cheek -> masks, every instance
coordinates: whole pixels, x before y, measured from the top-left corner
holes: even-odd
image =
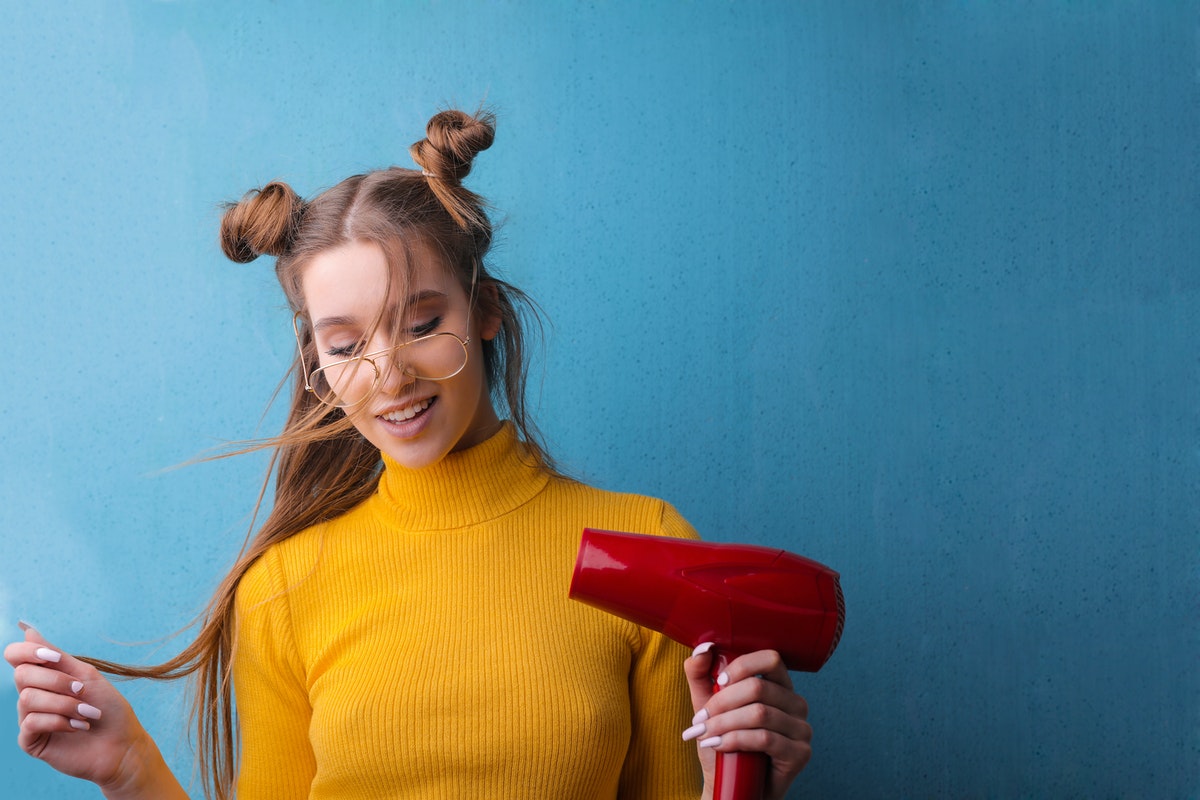
[[[377,447],[381,445],[372,426],[375,421],[374,416],[363,409],[359,409],[353,411],[347,412],[347,417],[356,430],[365,438]]]
[[[488,354],[494,355],[494,349],[490,345],[486,346],[481,342],[479,346],[471,355],[471,358],[474,362],[474,368],[472,371],[472,376],[475,383],[481,386],[483,392],[488,392]]]

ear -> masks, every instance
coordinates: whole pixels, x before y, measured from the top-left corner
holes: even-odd
[[[479,334],[482,341],[490,341],[498,335],[503,324],[503,320],[500,308],[498,287],[493,283],[488,282],[479,287],[479,296],[477,300],[477,306],[479,314]]]

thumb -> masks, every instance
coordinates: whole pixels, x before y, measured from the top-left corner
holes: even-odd
[[[33,627],[29,623],[18,620],[18,626],[24,633],[24,641],[45,645],[49,645],[48,641]]]
[[[19,626],[24,633],[24,641],[14,642],[4,648],[4,658],[14,668],[23,663],[36,663],[60,669],[63,655],[26,622],[18,622]]]
[[[684,663],[684,670],[687,678],[694,712],[698,711],[706,705],[713,695],[713,684],[711,674],[713,663],[713,642],[704,642],[696,647],[691,655]]]
[[[77,677],[90,677],[95,670],[87,664],[77,659],[51,643],[36,629],[26,622],[18,620],[18,626],[24,631],[26,644],[39,645],[38,661],[45,661],[40,652],[40,648],[47,648],[53,651],[57,657],[48,660],[51,662],[43,665]]]

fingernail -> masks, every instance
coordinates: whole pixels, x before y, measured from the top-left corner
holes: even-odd
[[[722,687],[726,686],[729,682],[729,677],[727,672],[723,671],[718,676],[716,681],[717,685]]]
[[[715,644],[711,642],[704,642],[700,644],[693,650],[692,655],[694,657],[709,652]]]
[[[721,741],[721,736],[715,736],[700,741],[698,746],[705,748],[714,748],[720,745]]]
[[[86,703],[82,703],[78,705],[78,713],[82,716],[94,720],[99,720],[103,713],[97,708]]]
[[[39,647],[35,652],[36,657],[42,660],[57,663],[61,661],[61,654],[51,649],[43,647]]]
[[[690,741],[704,734],[706,729],[704,724],[694,724],[683,732],[682,737],[683,741]]]
[[[71,689],[72,693],[78,694],[82,691],[83,687],[83,683],[79,681],[73,681],[71,684]]]
[[[34,627],[32,625],[22,620],[18,620],[18,626],[22,632],[28,631]]]
[[[71,727],[77,730],[85,731],[90,730],[90,723],[83,720],[74,719],[70,719],[69,723]]]
[[[702,723],[706,721],[709,717],[708,713],[706,709],[702,708],[695,714],[692,720],[693,725]]]

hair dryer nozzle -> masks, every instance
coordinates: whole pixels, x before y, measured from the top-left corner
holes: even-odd
[[[726,544],[584,529],[569,596],[660,632],[690,647],[709,640],[732,655],[763,649],[778,650],[789,669],[816,672],[828,660],[840,640],[844,618],[844,605],[838,573],[814,561],[781,550],[742,544]]]

